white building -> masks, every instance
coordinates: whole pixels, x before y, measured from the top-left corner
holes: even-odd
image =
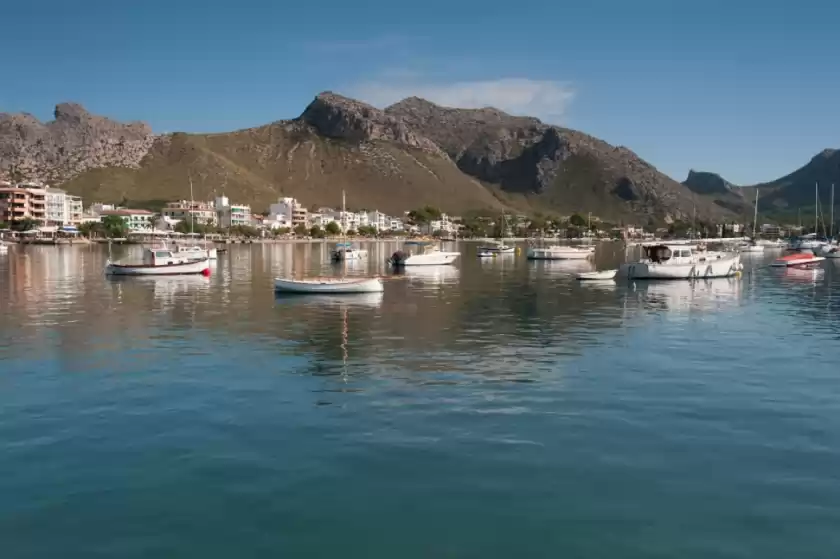
[[[67,196],[65,191],[57,188],[46,188],[46,204],[45,225],[50,226],[63,226],[69,223],[68,205],[66,200]]]
[[[162,216],[181,221],[185,220],[188,222],[199,223],[209,225],[216,225],[217,221],[216,211],[213,204],[209,202],[200,202],[184,200],[174,202],[169,202],[163,209]]]
[[[435,232],[439,231],[445,234],[455,234],[458,230],[458,224],[453,221],[447,214],[443,213],[442,212],[440,220],[434,220],[430,221],[426,229],[428,234],[432,234]]]
[[[67,194],[65,197],[65,205],[68,222],[69,225],[77,225],[81,223],[83,218],[83,202],[81,197]]]
[[[217,221],[220,227],[227,228],[239,226],[252,225],[251,209],[249,205],[230,204],[229,200],[226,196],[216,197],[214,204],[217,216]]]
[[[100,215],[104,218],[107,216],[117,216],[122,218],[126,223],[131,232],[147,232],[153,230],[155,225],[153,221],[155,214],[151,211],[139,209],[130,209],[123,208],[119,209],[102,211]]]
[[[274,223],[287,223],[291,225],[283,225],[294,228],[300,225],[309,227],[308,212],[296,199],[285,197],[279,199],[277,203],[270,205],[268,220]]]

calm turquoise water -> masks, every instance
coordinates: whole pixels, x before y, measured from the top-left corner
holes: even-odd
[[[16,248],[0,258],[0,540],[3,558],[180,557],[379,557],[837,558],[840,546],[840,268],[793,274],[765,269],[757,258],[744,278],[694,284],[578,285],[569,264],[526,262],[524,256],[478,261],[470,244],[457,267],[419,271],[388,281],[383,297],[343,299],[275,298],[270,285],[274,275],[329,271],[321,245],[237,246],[221,257],[210,278],[108,281],[101,273],[107,254],[100,248]],[[624,256],[619,247],[599,247],[598,266],[608,266]],[[378,268],[395,245],[372,246],[371,268]]]

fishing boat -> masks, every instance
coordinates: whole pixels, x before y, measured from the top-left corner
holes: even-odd
[[[384,291],[384,286],[380,277],[345,277],[322,277],[301,279],[283,278],[275,278],[274,283],[275,293],[322,294],[344,294],[367,293],[378,293]],[[346,215],[346,201],[344,193],[342,193],[342,216]],[[346,231],[346,224],[342,223],[342,245],[344,245],[344,231]],[[343,259],[345,272],[347,259]]]
[[[631,279],[699,279],[719,278],[735,276],[743,269],[739,253],[715,252],[698,252],[695,246],[681,245],[668,245],[661,244],[644,247],[645,256],[638,261],[622,265],[617,272],[617,277],[625,277]]]
[[[198,259],[177,254],[164,246],[162,247],[144,249],[143,261],[137,264],[123,263],[114,263],[109,260],[106,264],[105,271],[107,275],[136,276],[154,276],[196,274],[209,275],[210,271],[208,258]]]
[[[331,253],[331,260],[335,262],[350,260],[362,260],[368,258],[368,251],[354,246],[348,242],[337,243],[335,248]]]
[[[593,256],[595,252],[595,247],[573,247],[569,246],[551,245],[553,246],[529,247],[527,254],[527,260],[582,260],[587,259]]]
[[[447,265],[452,264],[460,256],[460,252],[455,252],[441,251],[439,247],[434,243],[423,241],[409,241],[404,244],[402,249],[393,253],[387,261],[389,265],[396,267],[410,266]]]
[[[816,256],[812,251],[804,250],[803,251],[786,255],[775,260],[771,265],[773,267],[800,267],[812,267],[825,260],[825,257],[821,256]]]
[[[602,281],[613,280],[616,276],[618,271],[616,268],[611,270],[606,270],[590,272],[587,272],[576,274],[576,279],[580,281]]]

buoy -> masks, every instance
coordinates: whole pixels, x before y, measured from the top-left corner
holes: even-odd
[[[209,277],[211,273],[210,268],[206,268],[200,273],[205,277]]]

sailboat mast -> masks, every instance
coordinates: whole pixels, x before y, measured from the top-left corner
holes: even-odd
[[[753,233],[753,238],[754,240],[756,236],[757,216],[758,193],[758,189],[756,189],[755,206],[754,212]]]
[[[346,225],[347,221],[346,210],[346,195],[344,189],[342,192],[342,234],[341,238],[342,242],[342,250],[344,251],[343,255],[342,264],[343,274],[346,274],[347,258],[346,235]]]
[[[815,185],[815,230],[814,232],[816,236],[818,233],[818,210],[819,206],[818,195],[818,182],[816,182]]]
[[[190,233],[193,234],[194,232],[194,206],[193,185],[191,175],[189,176],[190,192],[190,198],[191,196],[190,205]]]
[[[829,238],[833,237],[834,214],[834,185],[832,182],[831,197],[831,209],[830,213],[831,217],[830,223]]]

